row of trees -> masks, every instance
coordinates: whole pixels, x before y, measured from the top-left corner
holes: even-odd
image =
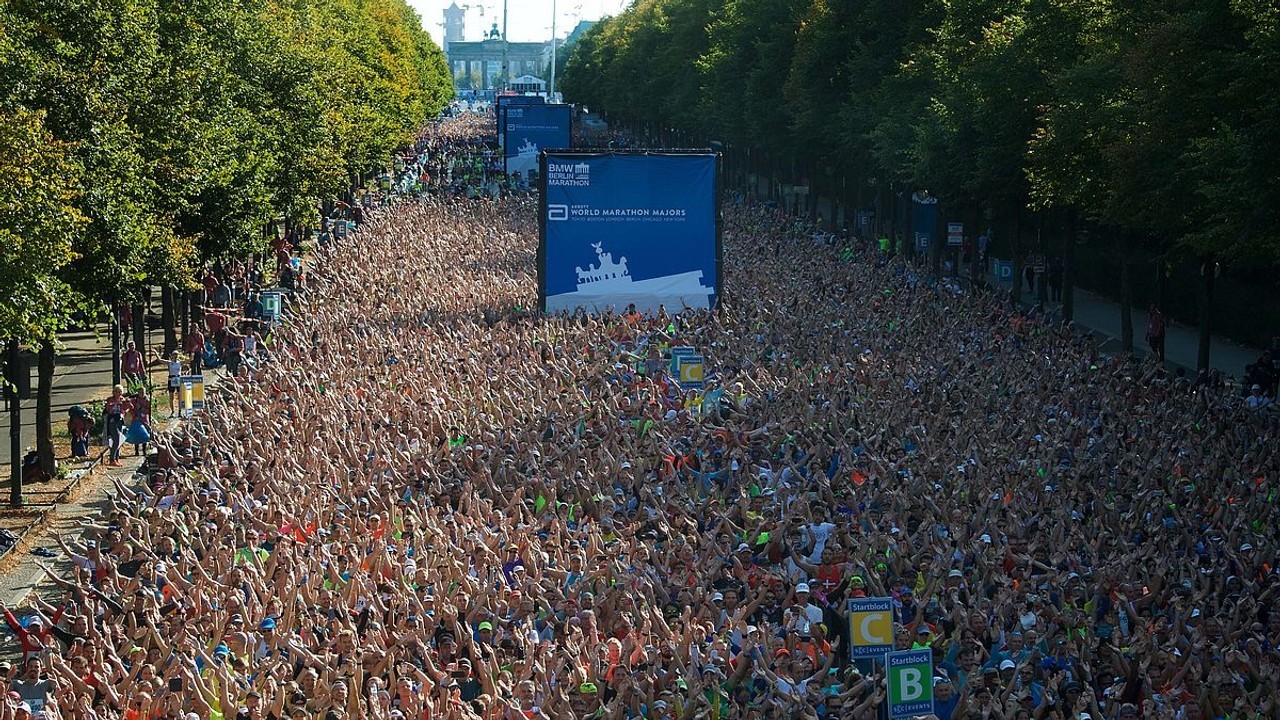
[[[254,256],[274,237],[277,217],[303,224],[313,220],[321,199],[335,197],[411,140],[416,129],[453,96],[446,60],[405,0],[58,0],[0,0],[0,340],[41,348],[41,403],[46,407],[57,334],[75,313],[101,318],[104,309],[149,287],[186,288],[204,262]],[[42,436],[40,446],[52,466],[52,449]],[[38,420],[43,436],[48,434],[48,417]]]
[[[724,141],[729,162],[746,172],[808,185],[855,208],[876,207],[887,220],[902,194],[924,189],[940,199],[943,215],[976,227],[994,221],[1005,251],[1020,259],[1032,229],[1056,232],[1067,255],[1086,223],[1124,269],[1136,250],[1213,264],[1274,263],[1280,260],[1280,116],[1280,12],[1274,3],[1255,0],[640,0],[621,15],[602,21],[582,37],[567,63],[562,85],[567,96],[666,143]],[[1215,273],[1204,272],[1206,294]]]

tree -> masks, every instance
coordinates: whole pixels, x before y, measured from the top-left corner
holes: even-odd
[[[263,230],[278,213],[306,223],[313,219],[320,200],[341,193],[361,174],[385,164],[452,95],[452,83],[443,55],[404,0],[266,0],[230,4],[215,0],[63,0],[0,0],[0,91],[5,153],[0,170],[15,176],[0,192],[1,232],[0,278],[9,297],[0,312],[0,336],[42,344],[41,389],[50,387],[53,369],[51,343],[78,298],[86,298],[93,318],[159,284],[168,300],[171,288],[188,286],[200,262],[250,257],[264,248]],[[39,437],[51,437],[47,402],[40,402]],[[165,312],[166,330],[172,334],[173,313]]]
[[[79,199],[81,172],[70,144],[56,140],[43,125],[45,114],[16,108],[0,112],[0,287],[6,288],[0,302],[0,338],[6,345],[20,343],[39,346],[39,382],[37,392],[37,448],[44,471],[54,472],[54,455],[51,427],[52,360],[56,333],[79,306],[76,296],[58,274],[73,257],[71,239],[86,223],[75,204]]]
[[[83,228],[87,220],[78,208],[82,170],[70,143],[59,141],[44,127],[44,112],[13,108],[0,110],[0,283],[4,296],[0,306],[0,337],[32,345],[53,338],[71,313],[78,307],[67,285],[61,279],[58,272],[73,259],[72,237]]]

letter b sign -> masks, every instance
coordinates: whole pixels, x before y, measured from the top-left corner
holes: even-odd
[[[923,675],[920,669],[913,667],[902,668],[899,674],[900,699],[905,702],[909,702],[916,701],[923,697],[924,693]]]
[[[885,662],[888,672],[889,717],[894,719],[932,713],[933,698],[932,677],[932,650],[927,648],[886,653]]]

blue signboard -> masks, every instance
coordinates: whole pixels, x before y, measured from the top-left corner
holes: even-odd
[[[549,312],[585,310],[625,312],[631,303],[641,313],[654,313],[663,305],[669,312],[712,307],[720,290],[721,270],[717,172],[718,156],[711,153],[627,153],[547,152],[542,154],[539,265],[539,290],[544,309]]]
[[[673,375],[677,375],[680,362],[682,357],[687,356],[693,356],[697,354],[695,348],[688,346],[676,346],[671,349],[671,356],[670,371]]]
[[[912,226],[917,251],[925,251],[931,248],[937,224],[937,217],[938,201],[936,197],[929,196],[926,192],[912,193]]]
[[[993,259],[993,273],[997,282],[1004,284],[1012,284],[1014,277],[1014,263],[1010,260]]]
[[[507,107],[519,105],[539,105],[545,103],[545,98],[541,96],[521,95],[499,95],[495,97],[494,107],[496,123],[495,128],[500,148],[504,143],[503,110]]]
[[[538,105],[517,105],[504,108],[504,135],[508,138],[504,147],[505,169],[508,174],[519,172],[527,179],[538,166],[539,152],[543,150],[566,149],[571,146],[571,106],[556,104]]]

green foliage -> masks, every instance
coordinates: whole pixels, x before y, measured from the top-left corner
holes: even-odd
[[[888,181],[910,189],[927,189],[953,208],[999,207],[1004,218],[1017,209],[1062,208],[1163,248],[1235,261],[1280,261],[1280,90],[1280,10],[1265,0],[642,0],[585,34],[567,61],[562,85],[567,97],[641,128],[677,127],[706,140],[721,139],[772,158],[774,168],[831,165],[867,189]]]
[[[17,339],[23,343],[33,344],[51,338],[74,307],[70,302],[72,295],[58,279],[58,271],[73,259],[71,237],[84,226],[85,219],[78,209],[82,169],[75,159],[73,147],[52,137],[44,125],[44,113],[15,109],[0,111],[0,289],[0,339]]]
[[[5,263],[37,247],[41,262],[31,264],[30,287],[49,288],[41,296],[26,288],[11,323],[29,338],[36,328],[59,326],[30,320],[48,312],[39,305],[68,287],[99,301],[120,298],[147,284],[188,284],[199,262],[248,255],[262,249],[265,225],[281,214],[305,223],[313,219],[320,200],[343,192],[355,175],[377,169],[451,98],[452,87],[444,57],[405,0],[112,0],[0,0],[0,112],[6,113],[5,141],[17,144],[5,160],[35,156],[44,163],[26,163],[44,202],[65,211],[37,210],[46,230],[36,229],[21,215],[0,222],[24,242],[5,248]]]

